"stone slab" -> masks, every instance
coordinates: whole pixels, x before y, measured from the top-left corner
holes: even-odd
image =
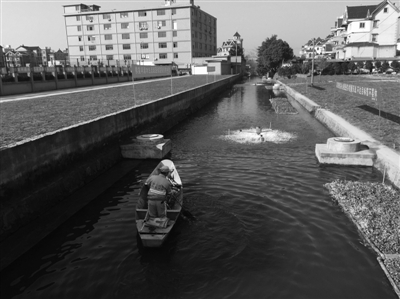
[[[369,149],[363,150],[356,152],[345,153],[332,151],[328,148],[327,144],[316,144],[315,151],[316,155],[318,159],[319,163],[324,164],[349,165],[369,166],[373,166],[376,158],[375,152]]]

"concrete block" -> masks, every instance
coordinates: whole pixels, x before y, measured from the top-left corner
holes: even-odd
[[[337,152],[329,149],[327,144],[316,144],[315,151],[316,156],[320,164],[350,165],[369,166],[373,166],[376,158],[375,152],[369,149],[362,150],[355,152]]]
[[[121,150],[121,154],[124,158],[135,159],[162,159],[171,151],[172,147],[172,143],[170,139],[163,139],[162,141],[157,143],[153,142],[145,142],[138,140],[132,140],[132,142],[128,144],[122,145],[120,146]]]

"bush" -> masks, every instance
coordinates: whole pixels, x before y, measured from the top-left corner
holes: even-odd
[[[399,61],[394,60],[390,65],[393,69],[395,72],[399,72],[400,70],[400,65]]]
[[[372,72],[373,66],[372,61],[367,61],[365,64],[364,68],[370,70],[368,71]]]
[[[387,61],[383,61],[385,62],[383,63],[381,68],[384,73],[388,68],[389,70],[389,66],[390,67],[388,62]]]

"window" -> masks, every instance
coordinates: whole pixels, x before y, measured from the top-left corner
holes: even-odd
[[[140,30],[147,30],[148,28],[147,22],[139,22],[139,26]]]
[[[110,14],[103,14],[103,19],[107,19],[111,20],[111,18]]]
[[[148,49],[148,43],[140,43],[140,49]]]
[[[160,53],[159,55],[159,59],[167,59],[167,53]]]
[[[378,20],[374,20],[373,23],[373,28],[378,28],[378,23],[379,21]]]
[[[149,59],[150,56],[147,54],[141,54],[141,59]]]
[[[129,28],[129,23],[121,23],[121,29],[125,29]]]
[[[78,26],[77,27],[77,31],[82,31],[82,27],[80,25]]]
[[[95,36],[88,36],[88,41],[90,41],[94,42],[96,40]]]
[[[166,37],[166,32],[158,32],[158,37]]]
[[[178,58],[178,53],[174,53],[174,58]]]
[[[139,17],[142,17],[147,16],[147,12],[145,11],[139,11],[138,14]]]
[[[378,38],[378,34],[372,34],[372,42],[377,42]]]
[[[129,54],[125,54],[123,57],[124,60],[131,60],[131,55]]]
[[[148,38],[148,33],[146,32],[142,33],[140,33],[140,37],[141,39]]]
[[[79,11],[80,10],[80,6],[78,5],[76,5],[75,8],[76,11]]]
[[[112,40],[112,35],[111,34],[107,34],[104,36],[105,40]]]
[[[131,45],[129,44],[123,44],[123,49],[126,50],[131,49]]]
[[[79,51],[83,51],[83,49],[84,51],[83,46],[79,46]]]
[[[85,61],[85,60],[84,56],[80,56],[80,61]]]
[[[362,22],[359,24],[359,28],[365,28],[365,24],[366,23]]]
[[[127,18],[128,17],[128,13],[120,13],[120,18]]]
[[[76,21],[80,21],[81,20],[80,16],[76,16]]]
[[[89,47],[89,51],[93,51],[96,50],[96,46],[94,45],[90,45]]]
[[[166,21],[165,20],[163,21],[158,21],[157,26],[159,30],[160,28],[166,26]]]
[[[177,37],[177,31],[173,31],[173,37]]]
[[[78,36],[78,41],[82,41],[82,36]]]
[[[109,60],[113,60],[113,55],[106,55],[106,59]]]
[[[104,30],[110,30],[111,28],[111,24],[104,24],[103,27],[104,25]]]
[[[177,22],[178,21],[174,20],[172,22],[172,29],[176,30],[177,28],[178,30],[177,26]]]
[[[90,58],[90,60],[97,60],[97,56],[95,55],[91,55]]]
[[[178,47],[178,42],[173,42],[173,47],[176,48]]]
[[[93,21],[93,17],[89,15],[86,15],[86,20],[93,22],[91,21]]]
[[[130,39],[130,34],[129,33],[126,33],[122,34],[122,39]]]
[[[167,43],[163,42],[165,43],[159,43],[159,48],[167,48]]]
[[[165,10],[157,10],[157,15],[165,15]]]
[[[176,15],[176,9],[172,9],[172,15]]]
[[[388,13],[388,8],[384,8],[383,12],[386,13]]]
[[[94,30],[94,26],[92,25],[88,25],[87,28],[88,31],[93,31]]]
[[[113,45],[106,45],[105,48],[107,50],[113,50]]]

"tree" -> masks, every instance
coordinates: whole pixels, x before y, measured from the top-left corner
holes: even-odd
[[[303,64],[301,68],[302,69],[302,73],[305,74],[309,73],[310,70],[312,66],[310,65],[313,63],[309,62],[307,62]]]
[[[399,61],[393,60],[390,66],[394,69],[393,70],[397,72],[400,71],[400,65]]]
[[[272,35],[271,38],[267,38],[261,45],[257,50],[257,60],[258,66],[257,70],[259,74],[264,75],[268,73],[268,72],[272,73],[271,78],[283,61],[288,60],[293,58],[293,50],[288,43],[280,39],[277,39],[277,35]]]
[[[381,61],[376,61],[375,63],[375,67],[377,71],[380,71],[382,65]]]
[[[352,71],[350,72],[353,73],[357,68],[357,64],[356,66],[355,62],[351,61],[348,63],[348,70]]]
[[[385,72],[389,67],[389,63],[386,61],[385,60],[381,67],[383,72]]]
[[[347,62],[343,62],[341,65],[341,70],[343,74],[346,74],[348,71],[348,64]]]
[[[333,65],[333,70],[334,68],[335,75],[338,74],[342,73],[342,71],[341,64],[339,62],[335,62]]]
[[[371,74],[373,66],[373,65],[371,61],[366,61],[364,68],[369,70]]]
[[[237,47],[237,55],[236,52],[236,46],[232,47],[229,51],[230,56],[240,56],[244,57],[244,50],[239,44]]]

